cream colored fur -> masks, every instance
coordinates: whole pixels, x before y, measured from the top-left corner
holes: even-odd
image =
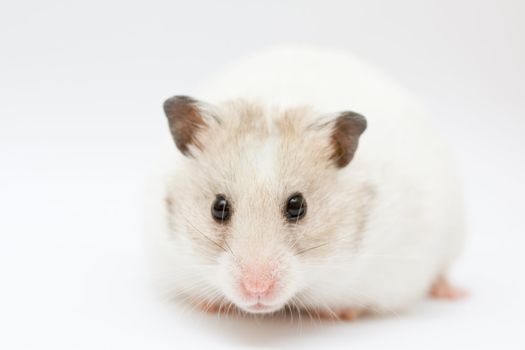
[[[453,160],[430,126],[423,110],[411,96],[367,65],[347,53],[326,51],[310,48],[291,48],[266,51],[234,65],[215,77],[194,97],[201,101],[203,110],[218,117],[221,125],[210,118],[209,126],[197,135],[203,151],[193,147],[194,158],[183,157],[171,143],[158,178],[153,179],[147,207],[148,215],[147,237],[155,280],[168,295],[179,296],[194,304],[203,301],[232,302],[242,309],[246,307],[237,289],[237,282],[243,266],[256,261],[273,265],[279,280],[279,296],[270,312],[280,310],[286,305],[336,311],[347,307],[365,309],[376,312],[389,312],[403,308],[424,296],[439,274],[445,274],[462,247],[463,235],[460,191]],[[311,127],[332,119],[338,111],[356,111],[367,118],[368,128],[362,136],[354,159],[343,169],[336,168],[330,159],[330,129]],[[282,207],[288,196],[296,190],[303,193],[308,205],[306,217],[296,224],[287,223],[282,217]],[[230,224],[219,225],[210,217],[210,206],[217,193],[225,193],[232,200],[233,214]],[[318,248],[296,255],[298,251],[319,245]],[[209,240],[204,235],[221,245],[223,250]]]

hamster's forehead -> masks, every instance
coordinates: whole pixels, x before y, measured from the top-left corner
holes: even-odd
[[[225,191],[232,193],[253,189],[259,191],[263,190],[288,192],[293,191],[311,191],[316,190],[331,168],[330,161],[329,130],[315,130],[310,127],[317,117],[317,113],[313,109],[306,107],[283,109],[267,107],[244,101],[236,101],[222,105],[218,112],[221,123],[206,130],[202,135],[203,150],[196,164],[203,173],[205,181],[217,192]]]

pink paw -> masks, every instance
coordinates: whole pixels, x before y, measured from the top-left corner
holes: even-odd
[[[307,312],[310,316],[317,317],[322,320],[332,320],[347,321],[347,322],[355,320],[361,315],[361,311],[357,309],[351,308],[343,308],[337,311],[320,310]]]
[[[432,286],[428,294],[433,298],[439,299],[456,300],[462,299],[468,296],[468,291],[452,286],[445,277],[441,276],[437,278],[437,279]]]
[[[210,302],[206,300],[201,302],[196,305],[201,311],[211,314],[231,314],[233,313],[235,308],[234,308],[232,304],[226,303],[227,304],[216,302]]]

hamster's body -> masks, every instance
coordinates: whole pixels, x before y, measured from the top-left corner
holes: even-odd
[[[348,165],[327,174],[319,170],[306,179],[317,189],[305,194],[308,209],[300,234],[293,228],[282,228],[263,215],[237,226],[235,214],[243,210],[233,210],[231,231],[224,233],[224,240],[210,233],[211,223],[202,223],[203,209],[195,207],[199,214],[194,225],[202,224],[197,230],[227,245],[231,253],[249,249],[249,257],[265,251],[264,242],[276,241],[275,245],[269,244],[268,249],[287,250],[299,245],[302,249],[299,254],[261,253],[261,261],[278,261],[288,271],[270,274],[283,281],[283,297],[270,312],[289,304],[299,308],[334,311],[353,309],[386,312],[403,308],[427,294],[433,283],[445,274],[462,247],[463,234],[460,189],[452,157],[429,125],[423,110],[412,97],[368,66],[348,54],[304,48],[269,51],[237,64],[211,80],[198,95],[199,100],[217,104],[241,98],[250,106],[257,106],[262,117],[252,127],[264,123],[270,125],[285,116],[287,107],[312,106],[315,111],[330,112],[352,110],[366,117],[368,127],[359,140],[359,146]],[[239,258],[239,272],[223,261],[229,252],[217,252],[215,257],[207,253],[198,258],[199,252],[191,238],[176,229],[189,226],[185,213],[185,224],[173,224],[177,216],[170,208],[184,190],[173,183],[193,175],[195,163],[200,157],[181,157],[174,147],[162,185],[152,198],[149,233],[156,277],[172,293],[212,303],[232,303],[249,312],[256,312],[238,300],[235,280],[243,278],[248,266],[264,266],[256,271],[265,270],[266,263],[254,263],[248,258]],[[286,164],[287,160],[274,163],[272,159],[273,145],[287,134],[274,137],[271,129],[265,137],[239,142],[247,157],[235,158],[235,165],[228,169],[251,179],[228,185],[240,187],[237,197],[250,193],[265,193],[264,188],[280,187],[278,164]],[[250,109],[241,103],[225,107],[218,113],[222,122],[228,119],[227,110]],[[323,202],[336,208],[317,218],[316,203]],[[324,159],[309,159],[324,155],[313,153],[298,164],[323,163]],[[283,248],[282,236],[293,235],[293,244]],[[207,199],[211,206],[210,191],[194,194]],[[285,159],[302,150],[287,149],[288,155],[279,155]],[[207,151],[205,138],[198,147],[205,156]],[[204,182],[213,181],[209,166]],[[226,282],[220,280],[226,274],[237,276]],[[331,228],[329,234],[321,233],[323,224]],[[250,273],[260,286],[260,273]],[[188,285],[201,285],[204,290],[189,289]],[[251,236],[244,232],[252,229],[258,233]],[[300,166],[293,175],[301,176]],[[242,199],[231,198],[242,206]],[[316,117],[307,117],[307,121],[314,122]],[[247,235],[241,241],[239,231]],[[248,241],[257,242],[255,249]],[[257,190],[258,183],[266,184]],[[248,158],[250,165],[242,165]],[[256,202],[252,210],[260,207]],[[214,260],[218,266],[214,273]],[[229,174],[233,183],[236,177]]]

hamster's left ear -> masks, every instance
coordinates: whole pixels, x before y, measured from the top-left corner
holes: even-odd
[[[213,123],[220,124],[220,122],[213,114],[212,107],[188,96],[183,96],[179,95],[167,99],[164,103],[164,111],[168,120],[170,130],[175,143],[178,149],[186,156],[191,156],[191,145],[202,150],[203,146],[197,137],[200,132],[208,127]]]
[[[367,121],[365,117],[355,112],[348,111],[337,113],[329,122],[324,124],[324,127],[331,127],[331,138],[330,142],[332,154],[330,158],[338,168],[342,168],[348,165],[353,158],[358,146],[360,136],[367,129]]]

